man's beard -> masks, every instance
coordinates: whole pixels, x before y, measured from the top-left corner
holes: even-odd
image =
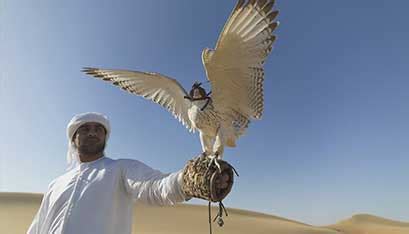
[[[93,155],[102,154],[104,150],[105,146],[105,141],[104,141],[93,144],[85,144],[81,145],[78,147],[78,151],[80,155]]]

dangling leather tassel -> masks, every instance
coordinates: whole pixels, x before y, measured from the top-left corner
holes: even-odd
[[[210,234],[212,234],[212,229],[211,214],[211,203],[209,200],[208,205],[208,214],[209,214],[208,218],[209,224],[209,228]]]

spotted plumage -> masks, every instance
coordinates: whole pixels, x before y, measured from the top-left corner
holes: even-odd
[[[276,18],[278,11],[273,10],[274,0],[239,0],[226,23],[218,39],[215,49],[205,48],[202,53],[202,61],[206,72],[207,78],[210,82],[212,89],[211,95],[202,88],[199,83],[195,83],[189,93],[174,79],[157,73],[153,73],[124,70],[114,70],[94,68],[84,68],[83,72],[113,84],[128,92],[138,95],[159,104],[170,112],[185,126],[191,131],[199,131],[203,154],[222,157],[224,146],[234,147],[238,138],[245,133],[251,120],[261,119],[264,109],[263,85],[264,79],[264,62],[271,51],[276,38],[273,32],[278,25]]]

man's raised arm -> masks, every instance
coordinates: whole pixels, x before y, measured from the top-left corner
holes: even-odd
[[[178,202],[182,202],[188,199],[184,194],[182,190],[183,178],[183,170],[173,173],[165,174],[148,166],[143,163],[136,160],[126,160],[120,160],[122,171],[122,178],[126,191],[135,199],[140,202],[152,205],[173,205]]]

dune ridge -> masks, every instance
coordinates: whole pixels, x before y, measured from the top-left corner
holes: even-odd
[[[233,234],[265,234],[269,233],[286,234],[409,234],[409,223],[387,219],[368,214],[357,214],[348,219],[339,222],[333,225],[319,227],[288,219],[272,215],[232,208],[228,208],[229,216],[225,218],[225,226],[220,229],[217,225],[213,225],[214,233]],[[157,234],[166,233],[177,233],[181,234],[202,233],[208,233],[207,207],[205,206],[186,204],[179,204],[175,206],[165,207],[152,207],[136,204],[133,225],[133,233]],[[27,193],[0,193],[0,233],[11,234],[18,234],[25,233],[39,207],[42,198],[42,194]],[[216,207],[213,207],[211,212],[216,213]]]
[[[398,221],[393,220],[384,218],[381,217],[368,214],[358,214],[354,215],[350,218],[339,223],[374,223],[379,224],[392,226],[409,227],[409,223]]]
[[[398,234],[409,233],[409,223],[407,222],[397,221],[376,216],[368,214],[355,214],[351,218],[343,220],[333,225],[326,226],[328,228],[340,231],[340,232],[350,234]]]

